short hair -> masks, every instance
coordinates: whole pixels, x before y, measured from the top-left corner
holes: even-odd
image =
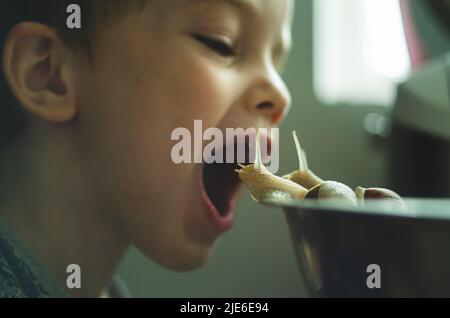
[[[1,2],[0,7],[0,56],[2,56],[5,41],[8,34],[13,27],[21,22],[30,21],[41,23],[46,25],[56,30],[58,34],[66,45],[71,48],[81,48],[90,54],[91,46],[91,40],[99,25],[108,18],[121,16],[125,13],[133,6],[142,8],[146,0],[140,0],[26,0],[15,0],[9,1]],[[17,102],[8,86],[2,69],[0,77],[0,151],[15,139],[25,124],[25,117],[22,109]],[[81,7],[83,25],[81,29],[70,29],[66,27],[66,21],[68,14],[65,9],[71,4],[77,4]]]

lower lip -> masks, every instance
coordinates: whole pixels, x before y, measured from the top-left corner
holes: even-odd
[[[208,219],[219,232],[224,232],[228,230],[232,227],[233,223],[234,215],[234,210],[236,203],[236,199],[232,199],[229,205],[228,210],[225,216],[222,216],[208,196],[204,187],[202,175],[200,175],[199,190],[200,198]]]

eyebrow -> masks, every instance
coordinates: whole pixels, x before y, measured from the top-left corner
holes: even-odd
[[[255,5],[251,1],[245,0],[182,0],[182,2],[181,6],[186,9],[195,9],[199,8],[206,7],[206,8],[212,5],[222,5],[226,4],[241,8],[246,11],[249,12],[255,12],[257,11]]]
[[[246,0],[222,0],[227,2],[231,3],[230,4],[241,8],[248,12],[256,12],[257,10],[254,3],[250,1]]]

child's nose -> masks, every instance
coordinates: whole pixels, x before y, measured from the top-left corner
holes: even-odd
[[[280,123],[287,113],[291,104],[291,96],[284,82],[278,74],[268,74],[261,75],[255,80],[249,92],[250,100],[246,103],[250,110],[259,116],[263,116],[272,125],[276,125]]]

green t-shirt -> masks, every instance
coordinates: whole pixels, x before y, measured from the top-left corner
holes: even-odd
[[[0,220],[0,298],[63,298],[67,297],[62,287],[46,267],[20,242],[6,224]]]

